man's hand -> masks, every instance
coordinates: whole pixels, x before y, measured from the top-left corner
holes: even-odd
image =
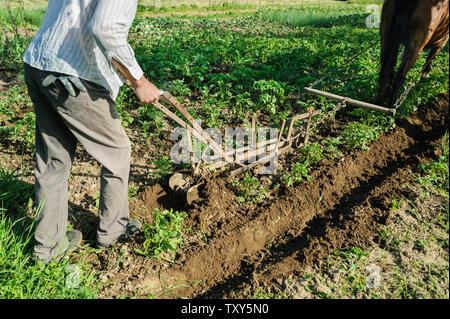
[[[119,62],[112,57],[112,63],[124,77],[128,80],[129,84],[135,91],[135,93],[140,103],[144,104],[149,103],[154,103],[158,101],[160,96],[160,91],[154,84],[149,81],[143,75],[138,81],[132,76],[127,68]]]
[[[135,83],[134,87],[135,93],[140,103],[144,104],[149,103],[154,103],[158,101],[160,97],[160,91],[154,84],[149,81],[143,76],[138,80]]]

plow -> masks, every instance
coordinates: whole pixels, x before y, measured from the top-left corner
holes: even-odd
[[[231,151],[224,151],[221,146],[209,135],[178,100],[167,91],[161,91],[160,100],[153,104],[163,113],[186,130],[191,168],[189,173],[183,173],[177,172],[170,177],[169,184],[170,189],[184,197],[189,205],[199,199],[199,188],[204,182],[200,160],[196,164],[194,160],[193,137],[205,145],[202,152],[202,159],[208,150],[212,151],[220,157],[221,161],[214,162],[207,165],[208,170],[224,169],[224,175],[234,177],[246,171],[263,166],[272,161],[276,161],[278,156],[294,148],[302,148],[308,144],[312,130],[316,127],[319,121],[313,122],[313,118],[321,114],[322,110],[315,110],[311,107],[304,113],[294,115],[290,120],[287,129],[287,134],[284,134],[287,122],[283,120],[277,137],[256,142],[256,121],[255,116],[252,117],[250,135],[247,145],[235,149]],[[322,96],[339,102],[334,111],[335,112],[340,108],[351,105],[394,115],[397,109],[391,109],[326,92],[307,87],[305,91],[310,94]],[[175,113],[177,110],[186,119],[184,120]],[[176,111],[170,111],[173,107]],[[231,166],[233,169],[225,169]]]

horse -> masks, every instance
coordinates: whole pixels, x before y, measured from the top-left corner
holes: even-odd
[[[430,50],[422,70],[421,81],[430,72],[432,62],[448,41],[449,37],[449,0],[386,0],[382,8],[380,29],[381,43],[381,66],[378,83],[378,93],[375,104],[394,108],[398,93],[405,81],[407,74],[415,64],[421,52],[426,49]],[[398,55],[401,45],[405,46],[401,58],[401,63],[396,74],[394,70],[398,59]]]

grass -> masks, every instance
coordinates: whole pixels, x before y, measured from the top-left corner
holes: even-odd
[[[27,27],[36,30],[40,25],[44,16],[46,9],[46,1],[39,1],[32,6],[25,4],[25,11],[20,7],[12,5],[12,14],[18,28],[23,28]],[[0,8],[0,27],[10,31],[14,31],[14,25],[11,20],[11,16],[3,5]]]
[[[4,168],[0,168],[0,213],[5,216],[8,211],[14,211],[26,209],[30,199],[32,203],[32,198],[34,195],[34,188],[30,185],[19,180],[19,176],[17,172],[9,170]]]
[[[224,1],[214,0],[184,0],[180,1],[168,0],[140,0],[139,2],[138,11],[145,13],[166,13],[181,12],[185,13],[200,12],[215,12],[235,10],[254,10],[264,8],[300,7],[319,4],[323,6],[334,5],[342,3],[338,1],[310,0],[285,0],[281,1],[267,0],[228,0]],[[374,0],[370,1],[364,0],[359,0],[357,1],[350,1],[351,4],[358,4],[356,5],[375,3],[380,3],[380,1]]]
[[[285,24],[292,27],[302,27],[307,26],[325,28],[330,28],[334,26],[348,25],[357,27],[365,23],[367,16],[363,8],[359,10],[361,11],[355,14],[353,7],[351,13],[346,13],[345,9],[340,10],[338,15],[335,8],[318,7],[293,8],[273,10],[261,10],[259,13],[260,18],[269,22],[275,22]]]
[[[91,299],[95,298],[95,272],[82,262],[78,262],[74,264],[68,259],[64,259],[59,262],[52,262],[45,266],[35,263],[31,258],[31,246],[33,237],[32,224],[24,218],[18,219],[14,219],[2,214],[0,217],[0,298],[5,299],[73,299],[77,298],[84,299]]]
[[[20,7],[22,3],[23,6],[27,11],[35,8],[38,7],[42,8],[47,6],[48,2],[48,0],[11,0],[10,3],[11,3],[11,7],[14,8]]]
[[[64,259],[59,262],[51,262],[45,266],[33,261],[31,252],[34,244],[34,219],[27,217],[26,213],[32,210],[33,203],[32,199],[33,193],[33,187],[20,181],[17,173],[1,168],[0,173],[0,299],[26,299],[93,298],[98,287],[95,280],[95,272],[82,260],[75,262],[69,259]],[[39,206],[36,211],[31,213],[35,216],[39,214]]]
[[[252,299],[285,299],[286,295],[284,291],[280,289],[276,289],[258,288],[260,289],[256,289],[253,293],[251,293],[249,298]]]
[[[421,174],[422,175],[417,177],[419,183],[423,187],[429,191],[436,191],[444,196],[448,198],[449,190],[449,136],[448,131],[444,136],[441,143],[441,154],[437,160],[427,164],[423,164],[419,165],[418,169]]]

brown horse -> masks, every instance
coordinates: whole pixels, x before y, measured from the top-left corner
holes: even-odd
[[[381,69],[379,75],[379,89],[376,104],[393,108],[399,91],[405,81],[406,76],[417,60],[422,50],[426,49],[430,49],[426,62],[423,68],[422,78],[427,75],[431,68],[431,64],[436,56],[446,44],[449,38],[449,0],[386,0],[383,5],[382,10],[380,31],[381,37]],[[400,45],[404,45],[401,62],[396,75],[394,75],[394,70],[397,62]]]

